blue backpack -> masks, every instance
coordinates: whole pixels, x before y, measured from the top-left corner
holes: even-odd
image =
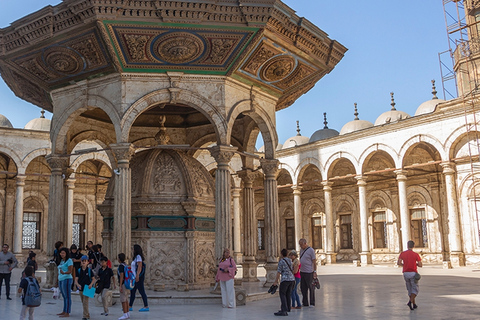
[[[124,284],[126,289],[131,290],[135,287],[135,275],[131,267],[124,264],[123,263],[124,269]]]
[[[37,281],[30,277],[26,277],[25,279],[26,279],[28,283],[25,295],[25,305],[28,307],[37,307],[41,305],[41,296],[42,296],[39,285],[38,285]]]

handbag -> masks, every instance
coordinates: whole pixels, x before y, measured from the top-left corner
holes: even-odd
[[[97,282],[96,285],[95,292],[96,294],[100,294],[104,288],[104,286],[103,282]]]
[[[414,282],[417,283],[419,283],[417,282],[421,279],[421,275],[417,272],[416,271],[414,278]]]
[[[315,278],[314,280],[313,278],[312,286],[313,284],[314,288],[319,289],[321,288],[320,283],[318,279],[319,278]]]

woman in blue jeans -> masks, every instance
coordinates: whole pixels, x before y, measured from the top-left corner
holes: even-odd
[[[301,309],[301,303],[300,298],[297,291],[297,288],[299,284],[301,279],[300,274],[300,261],[299,261],[297,252],[294,250],[292,250],[289,255],[289,257],[292,261],[293,268],[293,272],[295,277],[295,284],[291,294],[292,305],[292,309]],[[297,307],[294,306],[297,304]]]
[[[129,310],[132,311],[133,309],[132,307],[135,300],[136,291],[138,290],[142,297],[143,302],[145,306],[138,311],[145,312],[149,311],[147,296],[145,292],[144,284],[145,276],[145,260],[142,249],[140,245],[135,244],[133,247],[133,256],[134,258],[131,264],[132,271],[135,270],[136,277],[135,280],[135,287],[131,290],[130,295]]]
[[[63,312],[56,315],[60,317],[68,317],[71,312],[71,306],[72,302],[71,297],[71,290],[73,279],[72,275],[73,271],[73,262],[70,258],[69,249],[64,247],[59,250],[59,252],[61,259],[60,263],[58,266],[58,278],[60,290],[64,301]]]

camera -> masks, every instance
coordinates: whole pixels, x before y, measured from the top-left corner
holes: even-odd
[[[220,271],[224,272],[225,270],[223,268],[219,268]]]

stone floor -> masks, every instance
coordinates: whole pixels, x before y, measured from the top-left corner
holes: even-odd
[[[363,268],[358,268],[343,264],[328,266],[320,266],[319,273],[323,287],[317,291],[316,307],[293,310],[289,314],[289,318],[296,319],[480,319],[480,270],[472,267],[468,267],[446,270],[439,266],[427,266],[421,269],[420,293],[417,302],[419,306],[417,310],[411,312],[405,304],[407,300],[406,291],[400,269],[385,265],[380,265]],[[174,304],[165,305],[150,304],[150,313],[140,313],[141,299],[137,299],[130,319],[196,319],[226,319],[245,320],[277,318],[272,314],[279,309],[279,301],[278,294],[267,299],[250,302],[245,306],[240,306],[235,309],[224,309],[218,304],[182,305]],[[56,313],[62,312],[63,300],[52,300],[50,295],[45,293],[42,306],[35,310],[35,319],[48,320],[57,319]],[[3,288],[0,303],[0,319],[18,319],[21,306],[21,298],[14,297],[12,301],[6,301]],[[102,307],[95,307],[93,300],[90,304],[91,319],[116,319],[121,315],[120,306],[113,306],[108,317],[101,316]],[[79,297],[74,295],[71,318],[80,319],[82,315],[82,309]],[[266,290],[258,283],[258,293]]]

